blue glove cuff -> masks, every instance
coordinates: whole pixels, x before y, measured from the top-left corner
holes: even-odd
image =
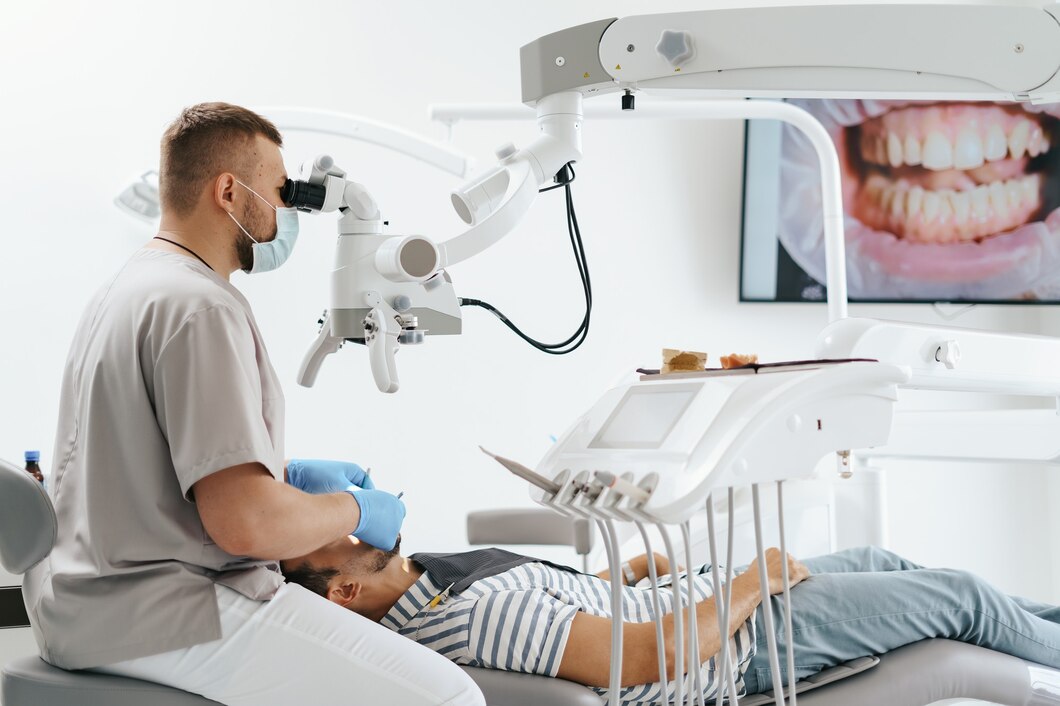
[[[367,527],[369,523],[370,509],[369,511],[370,503],[361,503],[357,498],[358,492],[353,490],[348,489],[343,491],[351,495],[357,502],[359,509],[359,522],[356,528],[351,534],[354,535],[364,531]]]
[[[290,485],[310,494],[320,494],[340,492],[352,486],[368,489],[375,489],[364,470],[356,464],[348,462],[298,458],[300,459],[290,459],[287,465],[287,480]]]

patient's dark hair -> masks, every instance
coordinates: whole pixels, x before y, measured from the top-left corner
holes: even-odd
[[[287,582],[297,584],[321,596],[326,597],[329,581],[340,573],[338,569],[330,568],[315,569],[307,563],[303,563],[297,567],[286,566],[281,568]]]

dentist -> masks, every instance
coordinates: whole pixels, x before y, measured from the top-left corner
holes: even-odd
[[[59,525],[55,549],[24,580],[25,599],[42,657],[56,666],[130,676],[171,685],[228,705],[264,706],[294,703],[355,704],[482,704],[482,696],[468,677],[436,654],[292,584],[284,584],[278,561],[304,555],[349,534],[387,551],[395,546],[406,509],[398,498],[375,488],[357,465],[330,461],[284,460],[284,396],[248,301],[228,280],[237,268],[255,274],[275,269],[289,257],[298,235],[297,211],[284,208],[279,195],[287,177],[280,153],[282,137],[272,123],[249,110],[223,102],[188,107],[167,129],[161,141],[160,187],[162,219],[159,233],[90,299],[74,336],[63,377],[52,489]]]

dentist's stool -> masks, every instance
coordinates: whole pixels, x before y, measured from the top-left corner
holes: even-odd
[[[141,680],[59,669],[36,656],[18,659],[0,668],[0,702],[5,706],[175,706],[221,706],[215,702],[194,694]],[[45,558],[50,552],[56,539],[57,521],[53,506],[43,487],[26,472],[0,459],[0,563],[9,573],[22,574]]]

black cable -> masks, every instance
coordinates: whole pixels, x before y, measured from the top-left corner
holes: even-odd
[[[478,306],[491,312],[509,328],[535,348],[549,354],[560,355],[574,351],[583,343],[587,336],[591,314],[592,301],[591,284],[576,216],[574,212],[572,199],[568,198],[568,226],[586,298],[586,312],[576,332],[564,341],[552,344],[541,343],[525,334],[500,311],[486,302],[473,299],[461,299],[460,304],[466,306]]]
[[[558,184],[538,190],[542,193],[563,187],[565,191],[566,210],[568,231],[580,277],[582,282],[585,301],[585,313],[576,331],[564,341],[557,343],[543,343],[532,338],[519,329],[510,319],[495,307],[488,303],[477,299],[467,298],[459,298],[460,306],[477,306],[494,314],[503,324],[536,349],[552,355],[564,355],[572,352],[581,346],[586,339],[589,330],[592,307],[592,296],[591,281],[580,230],[574,206],[570,184],[577,177],[570,162],[556,177]]]
[[[539,189],[539,193],[543,193],[569,185],[577,177],[573,169],[572,163],[567,163],[554,177],[555,184],[551,186]]]
[[[544,193],[556,189],[561,188],[566,186],[566,183],[557,184],[545,188],[539,189],[539,193]]]

